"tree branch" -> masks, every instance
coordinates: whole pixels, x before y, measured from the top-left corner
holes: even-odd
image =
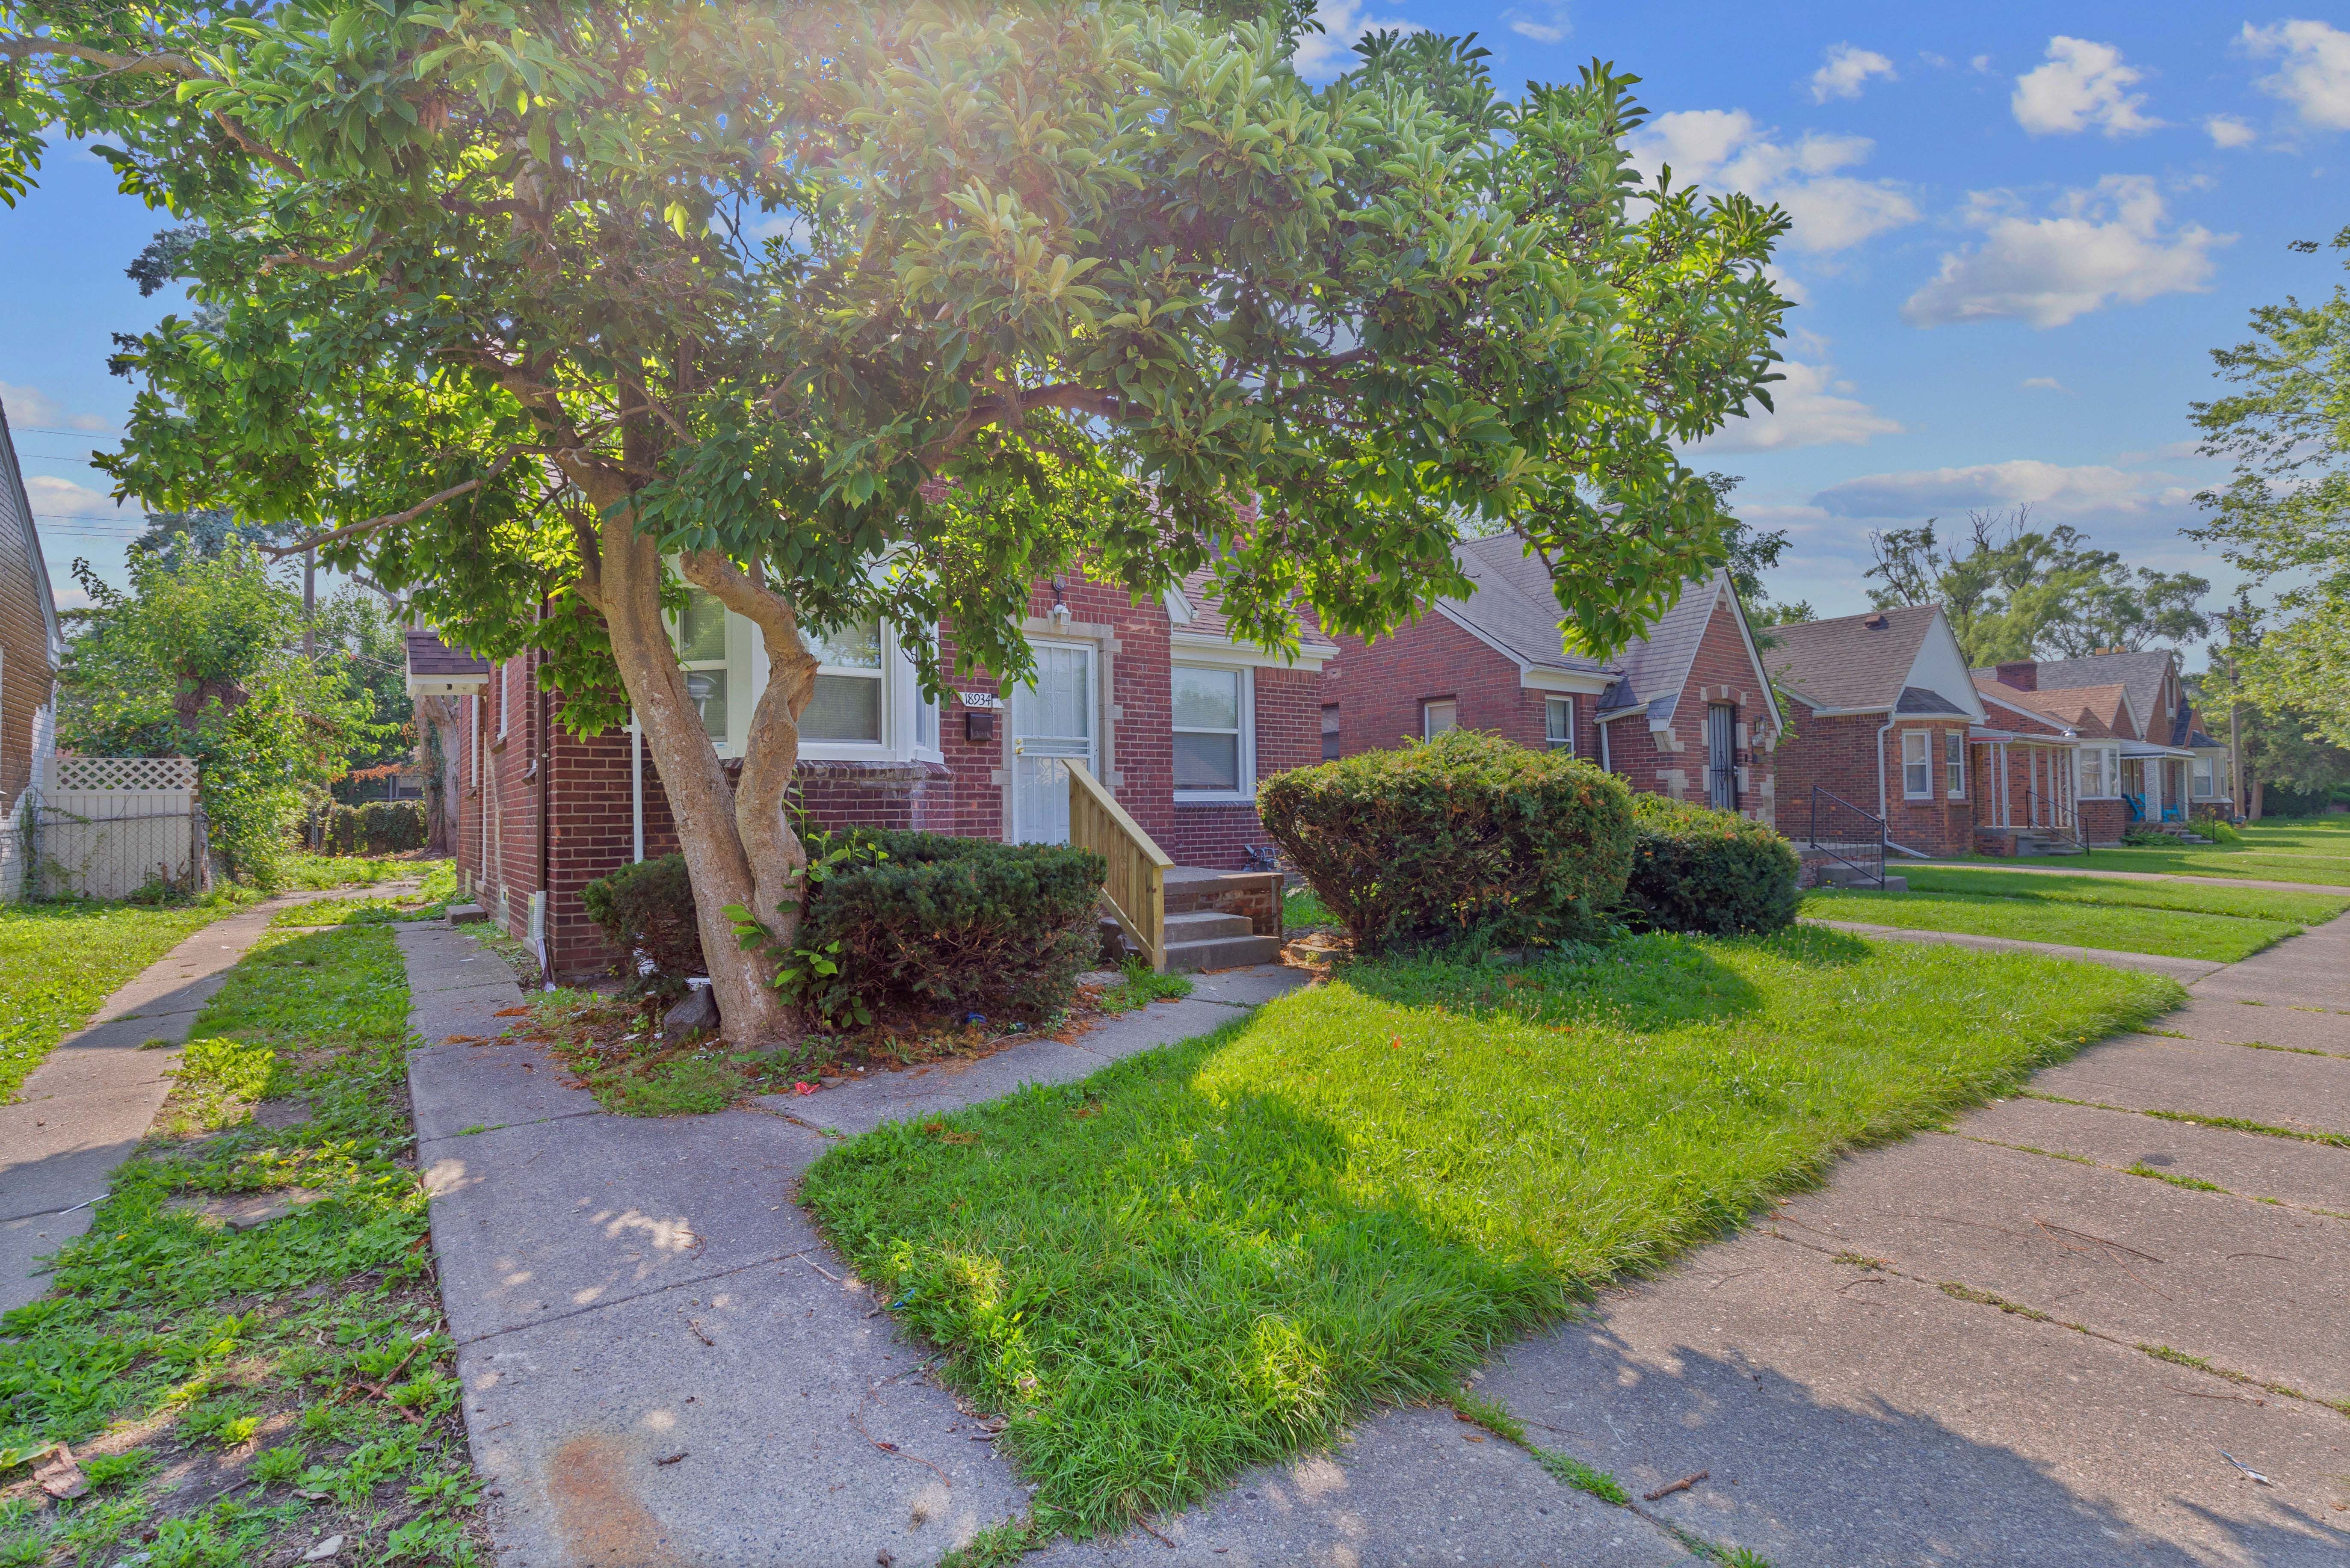
[[[49,36],[0,37],[0,58],[25,59],[42,55],[60,56],[103,67],[111,75],[157,75],[194,78],[203,76],[199,67],[184,56],[168,53],[136,55],[119,54]]]
[[[518,447],[508,450],[485,474],[451,486],[400,512],[380,515],[265,551],[271,560],[277,560],[334,540],[353,537],[411,522],[444,503],[476,491],[495,481],[520,456],[545,452],[538,447]]]
[[[352,249],[340,258],[329,261],[296,251],[281,252],[264,258],[259,266],[260,273],[266,276],[281,266],[296,266],[312,269],[328,275],[338,275],[356,269],[383,244],[383,236],[379,235],[365,244]]]

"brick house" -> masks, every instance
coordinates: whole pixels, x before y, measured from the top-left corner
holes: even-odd
[[[1263,872],[1244,877],[1267,841],[1253,808],[1258,779],[1317,759],[1321,670],[1336,648],[1309,628],[1295,659],[1232,640],[1200,576],[1159,600],[1134,604],[1124,589],[1075,579],[1035,584],[1024,628],[1036,654],[1036,681],[1001,698],[986,679],[959,679],[947,704],[922,701],[897,628],[869,624],[809,639],[821,661],[794,783],[797,802],[817,826],[884,826],[1014,842],[1065,842],[1069,835],[1067,760],[1081,760],[1178,867],[1167,875],[1170,940],[1180,914],[1239,910],[1255,939],[1279,935],[1278,889]],[[633,730],[582,741],[561,729],[558,696],[537,691],[536,654],[490,665],[418,631],[408,638],[411,693],[460,699],[454,844],[461,875],[504,930],[533,941],[552,975],[571,978],[606,971],[617,958],[587,918],[580,888],[624,863],[673,852],[679,840],[657,773]],[[738,759],[767,667],[761,632],[697,589],[674,629],[688,683],[722,760]],[[945,656],[955,650],[951,627],[934,630]]]
[[[2012,661],[1971,672],[1980,692],[2073,726],[2080,736],[2075,774],[2082,823],[2092,843],[2115,843],[2130,822],[2180,823],[2196,815],[2237,815],[2236,784],[2229,748],[2210,737],[2189,697],[2175,650],[2112,651],[2071,659]]]
[[[1634,789],[1731,808],[1767,824],[1775,815],[1773,753],[1782,728],[1779,709],[1735,591],[1724,574],[1691,587],[1641,640],[1607,662],[1563,650],[1557,607],[1546,568],[1509,535],[1463,542],[1455,554],[1476,590],[1467,600],[1435,602],[1409,625],[1376,640],[1341,636],[1338,657],[1323,670],[1323,756],[1351,755],[1461,726],[1492,732],[1528,746],[1567,750],[1622,776]]]
[[[1930,604],[1774,628],[1768,663],[1793,711],[1791,729],[1776,753],[1782,830],[1800,843],[1813,835],[1813,814],[1822,812],[1818,837],[1830,837],[1830,821],[1857,810],[1881,820],[1889,845],[1916,855],[1936,857],[1964,853],[1975,846],[1977,785],[1989,748],[2004,743],[2029,753],[2069,747],[2072,742],[2035,717],[2027,731],[1993,722],[1939,606]],[[1850,823],[1837,821],[1835,835],[1849,831]]]
[[[25,870],[19,815],[41,759],[55,750],[56,678],[64,655],[61,629],[32,509],[24,483],[4,407],[0,407],[0,900],[21,896]]]

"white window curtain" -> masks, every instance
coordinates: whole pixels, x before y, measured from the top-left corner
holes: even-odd
[[[1932,732],[1921,730],[1904,731],[1901,736],[1904,791],[1906,797],[1913,799],[1931,798]]]
[[[1451,700],[1429,701],[1423,703],[1423,740],[1431,740],[1457,726],[1457,702]]]
[[[723,604],[705,591],[694,587],[675,628],[676,644],[689,694],[711,739],[723,745],[728,741],[732,673],[728,656],[727,613]]]
[[[1253,749],[1249,737],[1250,671],[1241,669],[1177,664],[1171,670],[1174,786],[1178,795],[1196,798],[1239,795],[1253,792],[1254,786]]]

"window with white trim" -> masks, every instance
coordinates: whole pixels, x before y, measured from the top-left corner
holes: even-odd
[[[1422,702],[1423,741],[1431,741],[1440,734],[1457,727],[1457,701],[1453,700],[1434,700]]]
[[[2194,757],[2192,763],[2192,795],[2198,798],[2209,798],[2219,794],[2217,759],[2212,753],[2200,753]]]
[[[1949,798],[1956,801],[1966,797],[1966,773],[1965,737],[1963,732],[1950,731],[1945,732],[1946,786]]]
[[[1545,699],[1545,738],[1548,747],[1554,750],[1565,750],[1573,755],[1575,749],[1575,706],[1573,698],[1554,696]]]
[[[1904,794],[1908,799],[1929,799],[1932,792],[1932,732],[1925,730],[1908,730],[1901,732]]]
[[[918,674],[912,670],[911,659],[904,660],[910,680],[914,680],[913,704],[914,708],[913,743],[918,753],[928,753],[935,757],[941,755],[940,727],[940,707],[936,699],[927,695],[920,689]],[[937,635],[934,628],[931,639],[933,660],[938,657]]]
[[[684,671],[686,688],[710,738],[723,746],[728,742],[732,677],[726,609],[721,602],[703,589],[691,588],[687,605],[676,621],[674,635],[679,660]]]
[[[2077,753],[2079,763],[2078,797],[2084,799],[2112,798],[2119,793],[2119,762],[2117,746],[2089,745],[2079,748]]]
[[[497,715],[496,736],[502,742],[507,736],[509,715],[512,704],[512,678],[513,659],[501,662],[497,667]]]
[[[1254,790],[1254,762],[1250,726],[1252,672],[1244,668],[1177,664],[1170,670],[1173,741],[1173,782],[1177,799],[1243,798]]]
[[[814,693],[798,726],[804,740],[878,745],[884,740],[885,647],[879,623],[870,619],[835,628],[801,628],[802,639],[819,662]]]

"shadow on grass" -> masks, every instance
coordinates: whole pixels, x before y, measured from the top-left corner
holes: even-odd
[[[1442,951],[1374,959],[1349,965],[1341,972],[1347,984],[1367,995],[1406,1007],[1437,1007],[1478,1016],[1505,1014],[1552,1028],[1600,1025],[1638,1033],[1657,1033],[1750,1014],[1762,1006],[1762,995],[1752,982],[1715,959],[1707,944],[1669,935],[1630,936],[1607,945],[1579,944],[1545,953],[1536,950],[1523,963],[1508,963],[1496,957],[1465,963]]]

